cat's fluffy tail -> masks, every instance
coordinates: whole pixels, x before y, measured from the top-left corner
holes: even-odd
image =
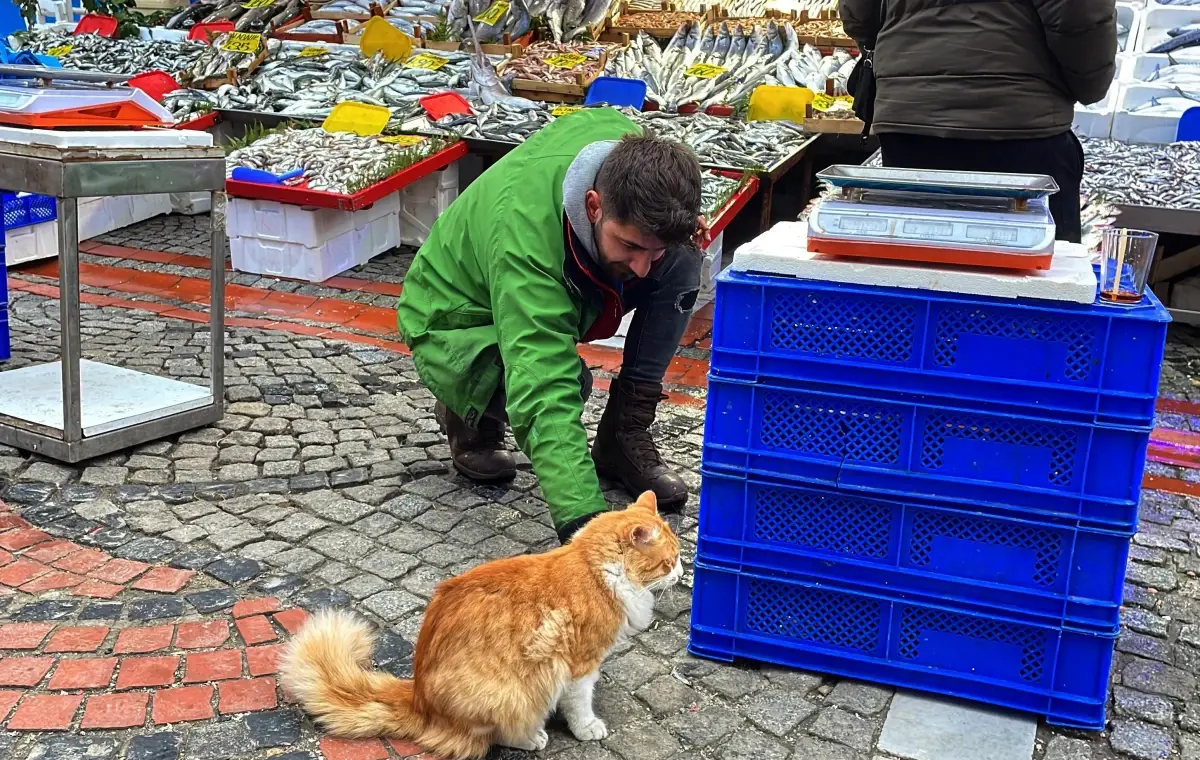
[[[419,740],[425,731],[425,721],[413,710],[413,682],[399,679],[386,672],[369,670],[374,639],[373,630],[366,621],[346,611],[323,610],[310,617],[282,654],[279,670],[282,685],[315,720],[335,735],[350,738],[389,736]]]

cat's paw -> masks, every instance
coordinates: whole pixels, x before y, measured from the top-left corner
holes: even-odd
[[[590,721],[582,722],[581,724],[569,726],[574,737],[580,741],[596,741],[604,739],[608,736],[608,732],[605,722],[597,717],[593,717]]]
[[[549,739],[547,731],[543,728],[537,731],[532,738],[533,749],[536,751],[544,750],[548,744]]]

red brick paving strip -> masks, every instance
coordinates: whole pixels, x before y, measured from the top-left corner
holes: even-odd
[[[352,740],[330,737],[324,737],[320,742],[319,747],[326,760],[386,760],[390,757],[384,743],[378,739]]]
[[[79,585],[84,582],[84,578],[74,573],[59,571],[54,571],[43,575],[20,587],[21,591],[30,594],[37,594],[47,591],[65,589]]]
[[[278,638],[272,626],[265,616],[257,615],[238,619],[236,625],[240,634],[247,645],[254,645],[276,640]]]
[[[44,657],[12,657],[8,658],[0,658],[0,686],[17,686],[32,687],[39,683],[50,669],[54,662],[54,658]]]
[[[108,635],[109,628],[101,626],[86,626],[84,627],[68,627],[60,628],[51,638],[44,650],[47,653],[71,652],[76,653],[95,652],[103,643]]]
[[[0,721],[4,720],[15,705],[25,693],[21,691],[0,691]]]
[[[50,539],[48,534],[36,528],[18,528],[0,534],[0,548],[15,551],[26,548]]]
[[[103,552],[89,548],[85,548],[80,551],[69,555],[61,559],[53,561],[50,564],[59,569],[77,573],[86,573],[99,567],[109,561],[110,557]]]
[[[263,613],[276,611],[281,609],[281,604],[277,598],[268,596],[254,599],[249,599],[240,601],[235,604],[232,609],[232,614],[234,618],[241,618]]]
[[[175,593],[182,589],[195,574],[194,570],[185,570],[162,567],[157,567],[152,569],[130,587],[134,589],[170,594]]]
[[[102,581],[94,580],[88,580],[72,589],[73,595],[105,599],[112,599],[119,593],[124,590],[123,586]]]
[[[118,584],[127,583],[143,573],[150,566],[145,563],[122,559],[113,559],[103,566],[88,573],[89,577]]]
[[[75,713],[83,699],[83,695],[37,695],[28,697],[24,700],[8,723],[7,728],[11,730],[65,731],[70,727]]]
[[[103,688],[108,686],[117,663],[117,658],[95,658],[60,660],[54,674],[49,681],[48,688],[58,690],[84,688]]]
[[[176,647],[184,649],[206,649],[218,647],[225,643],[230,634],[228,622],[222,620],[204,622],[183,623],[179,625],[176,634],[175,643]]]
[[[423,753],[423,749],[412,742],[394,739],[388,739],[387,742],[400,758],[407,758],[416,756]]]
[[[38,647],[54,627],[54,623],[16,623],[12,624],[0,625],[0,649],[13,650],[32,650]]]
[[[45,563],[50,563],[80,551],[81,547],[69,541],[58,539],[41,544],[25,552],[26,557]]]
[[[219,684],[219,711],[223,714],[230,714],[272,709],[277,706],[276,681],[273,677],[227,681]]]
[[[290,634],[295,635],[300,628],[307,620],[309,616],[308,612],[300,608],[294,608],[281,612],[277,613],[273,616],[278,623]]]
[[[214,716],[211,704],[213,686],[209,684],[175,688],[155,692],[152,711],[152,718],[155,724],[161,724],[209,719]]]
[[[186,667],[183,682],[188,683],[207,682],[239,678],[242,674],[241,652],[236,649],[228,649],[211,652],[191,653],[186,655]]]
[[[21,558],[0,568],[0,584],[15,587],[21,586],[39,576],[50,572],[50,568],[41,563],[23,558]]]
[[[144,692],[136,693],[108,694],[90,696],[88,700],[81,725],[81,729],[111,729],[137,727],[145,724],[149,694]]]
[[[246,652],[247,663],[249,673],[253,676],[269,675],[277,672],[278,659],[282,649],[281,644],[263,646],[247,647]]]
[[[145,687],[156,687],[168,686],[174,683],[176,670],[178,669],[179,656],[161,656],[159,657],[136,657],[122,658],[119,667],[116,688],[121,689]]]
[[[169,625],[141,628],[128,628],[121,631],[114,647],[114,653],[118,654],[137,653],[147,653],[167,648],[171,643],[174,627]]]

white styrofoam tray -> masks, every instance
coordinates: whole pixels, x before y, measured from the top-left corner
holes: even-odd
[[[166,193],[149,195],[79,198],[77,207],[78,229],[78,240],[83,241],[116,230],[159,215],[171,213],[172,208],[170,198]],[[5,231],[6,244],[5,257],[7,264],[12,266],[30,261],[56,257],[58,253],[58,219]]]
[[[1119,106],[1113,117],[1111,132],[1112,139],[1129,143],[1141,143],[1162,144],[1174,142],[1177,134],[1180,114],[1166,115],[1130,112],[1131,110],[1148,102],[1153,98],[1178,97],[1178,93],[1174,89],[1157,86],[1129,84],[1125,87]]]
[[[401,197],[399,191],[383,198],[368,208],[357,211],[305,207],[268,200],[229,198],[227,202],[226,229],[228,237],[241,237],[299,244],[309,248],[316,248],[345,233],[360,228],[384,215],[396,215],[401,209]]]
[[[229,237],[232,267],[237,271],[314,282],[321,282],[368,261],[375,256],[400,245],[401,227],[396,211],[362,223],[361,227],[349,230],[316,246],[310,247],[302,244],[262,238],[234,236]]]
[[[1075,104],[1073,128],[1081,137],[1103,139],[1107,139],[1110,135],[1113,119],[1117,105],[1125,87],[1115,79],[1104,99],[1098,103],[1088,107],[1084,107],[1079,104]]]
[[[457,198],[459,191],[458,166],[455,162],[444,168],[408,185],[400,191],[400,210],[401,242],[405,245],[419,247],[426,241],[434,223],[449,207]]]
[[[1161,43],[1169,39],[1168,30],[1193,23],[1200,23],[1200,5],[1195,6],[1158,6],[1146,9],[1136,52],[1146,53]],[[1179,61],[1200,60],[1200,47],[1194,46],[1171,52],[1172,57]]]
[[[1144,24],[1144,10],[1126,2],[1116,3],[1117,20],[1119,24],[1128,26],[1130,31],[1126,40],[1126,47],[1117,49],[1119,53],[1129,53],[1138,49],[1137,44]]]
[[[214,138],[210,133],[196,130],[152,129],[117,131],[60,131],[0,126],[0,142],[63,148],[144,148],[151,149],[193,147],[212,147]]]
[[[737,249],[729,270],[781,275],[813,280],[969,294],[1002,298],[1027,298],[1092,304],[1096,295],[1096,280],[1089,253],[1082,245],[1056,241],[1053,263],[1049,270],[1024,272],[946,267],[942,265],[850,258],[809,252],[807,248],[807,224],[803,222],[783,222]]]

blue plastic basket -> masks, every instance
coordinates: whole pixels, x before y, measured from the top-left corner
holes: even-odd
[[[27,194],[1,193],[0,197],[3,204],[3,229],[13,229],[54,220],[56,216],[56,199],[52,197],[33,194]]]
[[[969,505],[942,506],[926,500],[890,500],[869,498],[828,487],[796,484],[777,479],[702,471],[698,549],[705,557],[729,564],[748,563],[758,567],[944,597],[1040,617],[1057,626],[1067,622],[1116,633],[1132,531],[1116,532],[1086,526],[1077,520],[1029,520]]]
[[[1104,729],[1107,688],[1116,635],[1048,625],[1027,618],[920,596],[746,568],[725,568],[701,556],[696,561],[689,651],[695,655],[727,661],[743,658],[956,696],[1042,715],[1052,724],[1094,730]]]
[[[1140,306],[1082,305],[976,297],[894,288],[859,286],[726,271],[718,277],[710,367],[715,375],[752,379],[773,377],[832,383],[852,388],[870,388],[936,394],[947,398],[1037,407],[1035,415],[1063,411],[1094,421],[1117,424],[1151,424],[1170,315],[1149,292]]]
[[[814,384],[736,381],[709,374],[703,466],[734,473],[749,472],[903,497],[929,497],[1031,514],[1078,518],[1124,531],[1136,529],[1139,498],[1150,428],[1109,426],[1088,422],[1022,416],[1028,409],[976,402],[972,408],[955,407],[927,396],[878,392],[869,397],[854,395],[839,387]]]

